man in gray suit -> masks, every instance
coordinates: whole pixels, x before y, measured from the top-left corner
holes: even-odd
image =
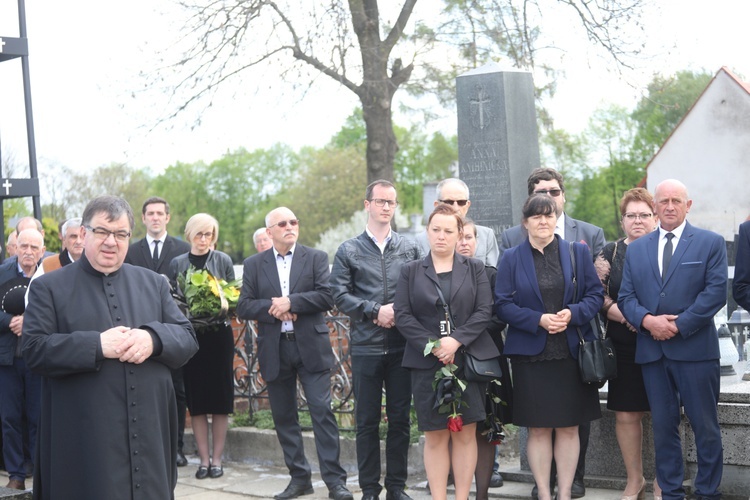
[[[437,198],[434,202],[434,207],[441,203],[450,205],[460,213],[465,218],[471,205],[469,197],[469,189],[465,182],[457,178],[449,178],[441,181],[436,188]],[[497,239],[495,233],[491,228],[475,224],[477,232],[477,245],[475,257],[488,265],[493,267],[497,265],[499,255]],[[429,251],[429,244],[427,239],[426,230],[416,235],[416,240],[420,248],[420,252],[424,257]]]
[[[558,218],[555,233],[559,235],[565,240],[586,243],[595,259],[606,243],[602,228],[569,217],[564,211],[566,201],[563,176],[556,170],[551,168],[536,168],[530,175],[527,181],[528,192],[529,196],[536,194],[546,194],[552,197],[556,202]],[[585,496],[585,488],[583,480],[585,469],[585,456],[588,444],[590,431],[590,423],[579,424],[580,452],[572,489],[572,498],[579,498]],[[526,240],[528,236],[522,226],[517,225],[502,232],[499,250],[501,259],[505,250],[520,244]],[[554,462],[551,478],[551,485],[553,489],[556,481]],[[535,484],[531,496],[537,499],[537,488]]]
[[[331,409],[331,387],[330,372],[335,363],[324,313],[333,307],[329,278],[328,256],[324,252],[297,244],[299,221],[290,209],[281,207],[273,210],[266,216],[267,232],[274,245],[269,249],[244,260],[243,283],[237,309],[239,318],[258,321],[258,356],[261,373],[267,384],[269,400],[276,431],[292,479],[286,489],[275,496],[275,500],[286,500],[314,493],[311,478],[311,469],[304,452],[297,407],[297,378],[303,386],[310,412],[321,475],[329,490],[329,498],[336,500],[354,500],[346,485],[346,473],[339,463],[340,448],[338,427]]]

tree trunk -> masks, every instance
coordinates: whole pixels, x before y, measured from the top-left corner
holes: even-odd
[[[394,94],[387,92],[378,92],[382,89],[370,88],[361,99],[363,110],[363,117],[366,125],[367,141],[366,157],[367,165],[367,178],[368,184],[376,180],[383,179],[394,182],[394,161],[398,147],[393,127],[391,105]]]

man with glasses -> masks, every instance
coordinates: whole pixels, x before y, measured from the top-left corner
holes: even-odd
[[[359,483],[363,493],[362,500],[377,500],[383,488],[380,484],[381,471],[379,427],[381,419],[384,386],[388,427],[386,441],[386,474],[385,478],[386,500],[411,500],[405,492],[410,431],[410,419],[411,387],[409,370],[402,367],[405,339],[395,327],[393,300],[402,265],[420,257],[417,244],[402,237],[390,229],[398,205],[396,189],[390,181],[378,180],[366,187],[364,206],[368,216],[365,230],[360,235],[341,244],[335,256],[331,277],[331,286],[335,303],[339,310],[351,317],[350,351],[351,355],[357,431],[356,437]]]
[[[126,263],[149,269],[159,274],[168,275],[171,262],[175,257],[189,252],[191,247],[187,242],[168,235],[167,226],[170,220],[170,210],[169,203],[161,197],[150,197],[142,204],[142,221],[146,228],[147,232],[146,236],[130,245],[125,259]],[[183,450],[185,422],[187,410],[186,397],[182,367],[173,372],[173,385],[177,399],[178,417],[178,450],[175,461],[178,467],[186,466],[188,462]]]
[[[41,412],[34,478],[34,498],[96,498],[119,499],[146,498],[172,499],[177,479],[176,456],[177,413],[170,371],[182,365],[199,349],[193,329],[172,298],[167,280],[145,268],[123,265],[134,221],[131,208],[123,198],[102,195],[89,202],[83,213],[80,234],[84,241],[84,252],[78,262],[37,278],[29,287],[29,303],[24,315],[23,336],[23,357],[30,370],[42,376]]]
[[[284,491],[273,497],[278,500],[286,500],[314,493],[311,477],[311,468],[305,456],[297,405],[297,379],[301,383],[311,416],[321,476],[329,491],[329,498],[336,500],[352,500],[353,496],[346,486],[346,472],[339,463],[340,448],[338,427],[331,408],[331,384],[330,373],[335,361],[330,342],[329,331],[324,314],[334,306],[329,281],[328,257],[327,253],[298,244],[299,221],[289,208],[279,207],[266,214],[266,227],[273,244],[272,248],[247,258],[244,262],[242,287],[237,309],[239,318],[258,321],[258,356],[261,373],[267,384],[269,400],[276,432],[292,479]]]
[[[553,198],[556,203],[558,219],[555,233],[565,240],[586,243],[591,251],[592,259],[597,256],[606,243],[602,228],[569,217],[564,211],[566,201],[563,177],[557,170],[550,168],[537,168],[528,176],[527,184],[529,197],[535,194],[545,194]],[[580,452],[572,489],[572,498],[579,498],[585,495],[584,477],[585,469],[585,457],[588,445],[590,430],[590,423],[579,424]],[[504,231],[501,236],[500,247],[500,256],[507,249],[523,243],[527,238],[521,225],[517,225]],[[556,474],[554,459],[550,478],[552,491],[556,483]],[[537,498],[537,488],[535,484],[531,494],[532,498]]]
[[[465,218],[471,205],[469,194],[469,189],[465,182],[457,178],[449,178],[441,181],[436,188],[437,198],[434,202],[434,207],[441,203],[451,205]],[[477,231],[477,246],[475,257],[490,266],[495,267],[498,261],[499,253],[496,235],[491,228],[475,224]],[[415,237],[420,248],[422,257],[429,252],[429,245],[426,230]]]

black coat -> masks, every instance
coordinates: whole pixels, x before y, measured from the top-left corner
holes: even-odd
[[[177,450],[177,415],[171,370],[182,366],[199,348],[191,325],[178,309],[170,294],[167,279],[148,270],[124,264],[118,271],[105,275],[93,269],[84,255],[79,261],[34,280],[29,289],[29,303],[24,316],[23,335],[23,356],[29,368],[42,376],[42,396],[33,489],[34,499],[55,499],[162,500],[172,498],[177,476],[175,461]],[[99,333],[118,325],[149,329],[161,342],[161,352],[137,365],[103,357]]]
[[[140,240],[133,243],[129,246],[125,262],[133,265],[149,269],[159,274],[168,275],[170,263],[175,257],[189,252],[191,247],[188,243],[168,235],[158,251],[160,251],[158,265],[154,266],[151,248],[148,243],[145,237]]]
[[[430,253],[423,260],[410,262],[403,266],[397,287],[394,306],[397,327],[407,341],[402,366],[409,368],[429,369],[438,366],[439,360],[433,355],[424,356],[423,351],[428,340],[439,338],[440,320],[444,318],[436,287],[439,282]],[[451,280],[451,296],[447,298],[456,328],[450,335],[465,346],[467,351],[479,359],[488,359],[498,356],[499,352],[487,330],[492,310],[492,294],[484,264],[478,260],[455,253]]]

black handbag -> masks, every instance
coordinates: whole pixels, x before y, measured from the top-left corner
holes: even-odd
[[[464,348],[462,351],[464,359],[463,367],[464,377],[467,381],[474,382],[488,382],[494,379],[499,379],[502,375],[502,371],[499,359],[497,357],[484,360],[481,360],[472,355]],[[455,328],[449,306],[445,300],[440,286],[436,283],[436,288],[446,315],[446,319],[450,322],[452,332]]]
[[[596,340],[586,341],[579,326],[575,326],[579,337],[579,344],[578,363],[580,375],[583,382],[589,384],[595,384],[602,387],[607,380],[617,377],[617,363],[614,345],[611,339],[604,337],[597,314],[591,320],[591,326],[596,335]],[[576,263],[573,243],[571,241],[570,248],[573,282],[573,303],[577,303],[578,299],[576,272]]]

